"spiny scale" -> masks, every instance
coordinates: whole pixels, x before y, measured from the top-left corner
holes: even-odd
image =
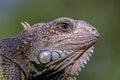
[[[24,28],[24,30],[26,30],[30,28],[31,28],[30,24],[26,22],[21,22],[21,24]]]
[[[82,62],[75,73],[74,72],[75,76],[78,76],[78,74],[81,70],[81,69],[85,67],[85,63],[86,65],[88,60],[89,62],[89,58],[92,57],[93,49],[94,49],[93,47],[87,55],[84,61],[82,61]]]

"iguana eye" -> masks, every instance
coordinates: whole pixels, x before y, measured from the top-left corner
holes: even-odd
[[[63,31],[64,32],[66,32],[70,30],[71,28],[71,26],[67,23],[60,23],[59,25],[59,29]]]

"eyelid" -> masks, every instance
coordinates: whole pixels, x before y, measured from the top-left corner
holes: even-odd
[[[65,22],[67,23],[63,22],[60,22],[62,23],[58,23],[58,28],[63,32],[69,32],[73,29],[73,25],[69,23]],[[68,28],[64,29],[62,28],[61,24],[64,24],[62,25],[66,24]]]

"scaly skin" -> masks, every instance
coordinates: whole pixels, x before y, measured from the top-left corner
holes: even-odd
[[[84,21],[80,20],[75,20],[68,18],[63,17],[47,23],[40,23],[36,24],[31,27],[28,23],[22,23],[24,30],[17,36],[13,38],[9,38],[3,39],[0,42],[0,80],[49,80],[75,80],[77,75],[80,70],[81,72],[81,67],[84,67],[84,63],[85,65],[89,59],[89,57],[93,51],[93,46],[96,41],[97,41],[99,34],[97,30],[89,24]]]

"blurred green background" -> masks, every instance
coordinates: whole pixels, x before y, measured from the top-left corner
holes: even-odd
[[[20,23],[20,22],[25,21],[32,25],[39,22],[47,22],[57,18],[66,16],[71,18],[76,19],[84,20],[88,22],[97,28],[100,33],[100,37],[98,43],[94,46],[96,46],[93,56],[88,64],[85,69],[84,69],[79,73],[78,80],[120,80],[120,1],[118,0],[0,0],[0,38],[11,37],[12,37],[16,36],[19,32],[23,30],[23,28]]]

